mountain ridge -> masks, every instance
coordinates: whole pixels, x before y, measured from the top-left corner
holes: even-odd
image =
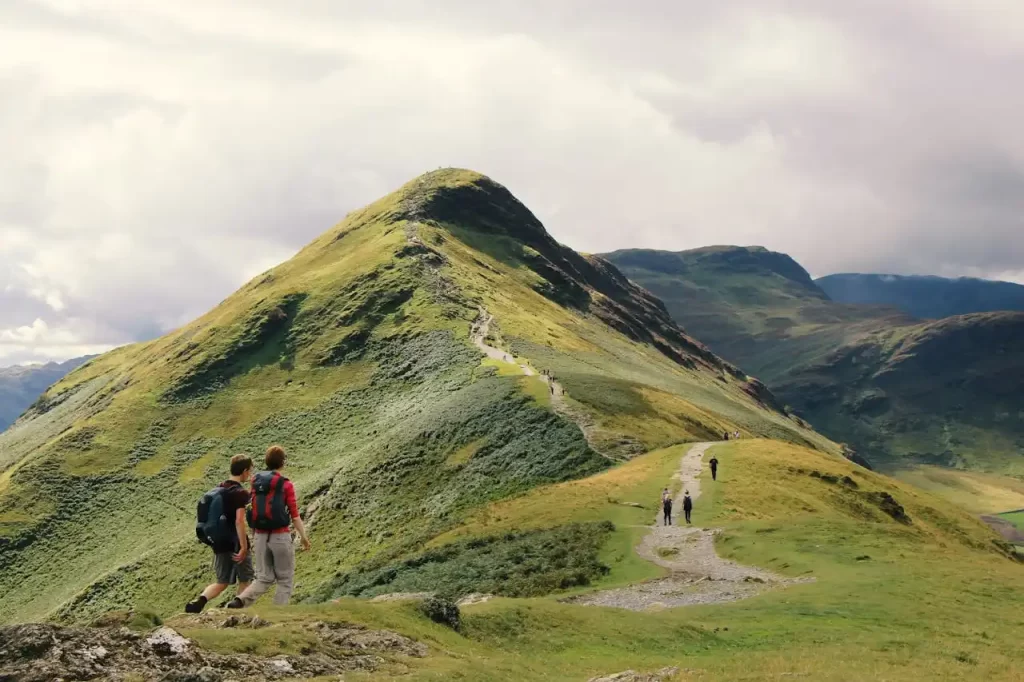
[[[1024,311],[1024,285],[1007,282],[968,277],[948,278],[929,275],[914,275],[910,276],[885,274],[837,273],[814,280],[816,284],[828,293],[833,300],[843,303],[885,305],[898,308],[915,317],[923,319],[938,319],[958,315],[1001,311]]]
[[[698,251],[670,254],[685,266],[669,274],[626,252],[606,255],[621,265],[628,276],[663,298],[674,318],[726,359],[764,380],[768,387],[826,435],[847,443],[873,463],[890,468],[916,464],[930,464],[1020,475],[1024,473],[1019,453],[1024,443],[1024,431],[1016,427],[1014,398],[1024,392],[1016,377],[1024,375],[1024,314],[1012,311],[979,313],[936,320],[920,320],[894,307],[846,304],[792,285],[770,269],[732,268],[720,261],[708,265]]]
[[[47,388],[96,356],[85,356],[61,362],[53,362],[31,365],[0,367],[0,432],[2,432],[17,420]]]

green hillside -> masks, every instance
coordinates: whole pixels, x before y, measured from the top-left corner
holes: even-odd
[[[290,450],[289,476],[295,481],[316,547],[300,562],[296,595],[300,600],[329,592],[355,575],[407,556],[491,502],[516,496],[538,486],[592,475],[636,454],[733,430],[831,451],[836,446],[784,414],[769,391],[677,329],[660,303],[602,259],[582,256],[556,243],[532,214],[503,187],[473,172],[450,169],[427,174],[345,219],[290,260],[253,280],[206,315],[165,338],[116,350],[81,367],[48,391],[16,426],[0,439],[0,623],[51,618],[79,621],[120,606],[145,605],[171,614],[208,579],[208,555],[192,537],[197,495],[222,479],[228,457],[238,452],[258,453],[277,441]],[[564,562],[554,559],[531,573],[522,590],[532,594],[589,583],[602,572],[590,561],[567,573]],[[519,539],[530,547],[572,541],[583,555],[602,546],[608,529],[590,526],[561,528],[552,536]],[[539,370],[552,372],[566,393],[552,398]],[[477,342],[507,351],[515,363],[485,357]],[[481,342],[470,330],[493,318]]]
[[[848,444],[875,464],[890,470],[913,465],[928,464],[1024,476],[1024,421],[1020,417],[1020,400],[1024,387],[1024,312],[981,313],[922,323],[894,309],[834,303],[792,258],[757,247],[713,247],[682,252],[622,251],[607,255],[625,274],[660,297],[680,325],[719,354],[761,379],[787,404],[830,438]]]
[[[44,391],[71,371],[90,359],[88,356],[60,363],[52,362],[46,364],[0,368],[0,432],[9,427]]]

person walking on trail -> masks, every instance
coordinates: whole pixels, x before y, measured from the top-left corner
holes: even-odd
[[[692,498],[690,496],[689,491],[684,491],[683,506],[686,524],[691,524],[691,514],[693,506]]]
[[[309,550],[311,545],[303,522],[299,514],[294,486],[281,472],[286,463],[286,452],[279,446],[272,446],[265,453],[266,470],[255,475],[252,480],[252,507],[249,513],[249,523],[255,532],[254,550],[256,569],[256,581],[226,606],[235,609],[249,606],[276,584],[274,605],[287,605],[294,587],[295,551],[289,526],[293,525],[299,536],[303,551]]]
[[[724,441],[728,441],[729,439],[729,433],[727,432],[723,432],[723,439]]]
[[[712,475],[713,481],[717,480],[717,470],[719,462],[716,457],[712,457],[709,461],[710,470]]]
[[[246,508],[249,503],[250,495],[243,485],[250,480],[253,464],[251,458],[246,455],[238,454],[230,459],[230,477],[213,490],[202,497],[197,512],[197,536],[214,551],[212,566],[216,581],[207,586],[200,595],[185,605],[185,612],[195,614],[201,613],[209,601],[217,598],[231,585],[237,583],[237,594],[244,592],[253,580],[254,574],[249,540],[246,528]]]
[[[672,526],[672,507],[673,503],[671,494],[668,488],[665,488],[662,494],[663,522],[665,526]]]

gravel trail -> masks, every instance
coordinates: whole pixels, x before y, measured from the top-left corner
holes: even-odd
[[[813,578],[789,579],[762,569],[745,566],[720,558],[715,551],[714,539],[721,529],[709,529],[686,525],[682,509],[683,492],[688,489],[696,509],[701,492],[700,474],[704,453],[715,443],[702,443],[692,446],[683,458],[676,477],[683,483],[673,507],[673,521],[682,525],[664,526],[660,508],[655,523],[636,550],[641,557],[669,570],[667,577],[626,587],[596,592],[571,599],[571,603],[617,607],[636,611],[701,604],[729,602],[753,596],[769,588],[811,582]]]

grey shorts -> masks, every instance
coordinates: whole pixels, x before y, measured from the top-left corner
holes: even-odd
[[[234,584],[238,582],[248,583],[253,581],[254,574],[251,551],[242,562],[236,563],[232,557],[232,553],[214,553],[213,567],[217,584]]]

